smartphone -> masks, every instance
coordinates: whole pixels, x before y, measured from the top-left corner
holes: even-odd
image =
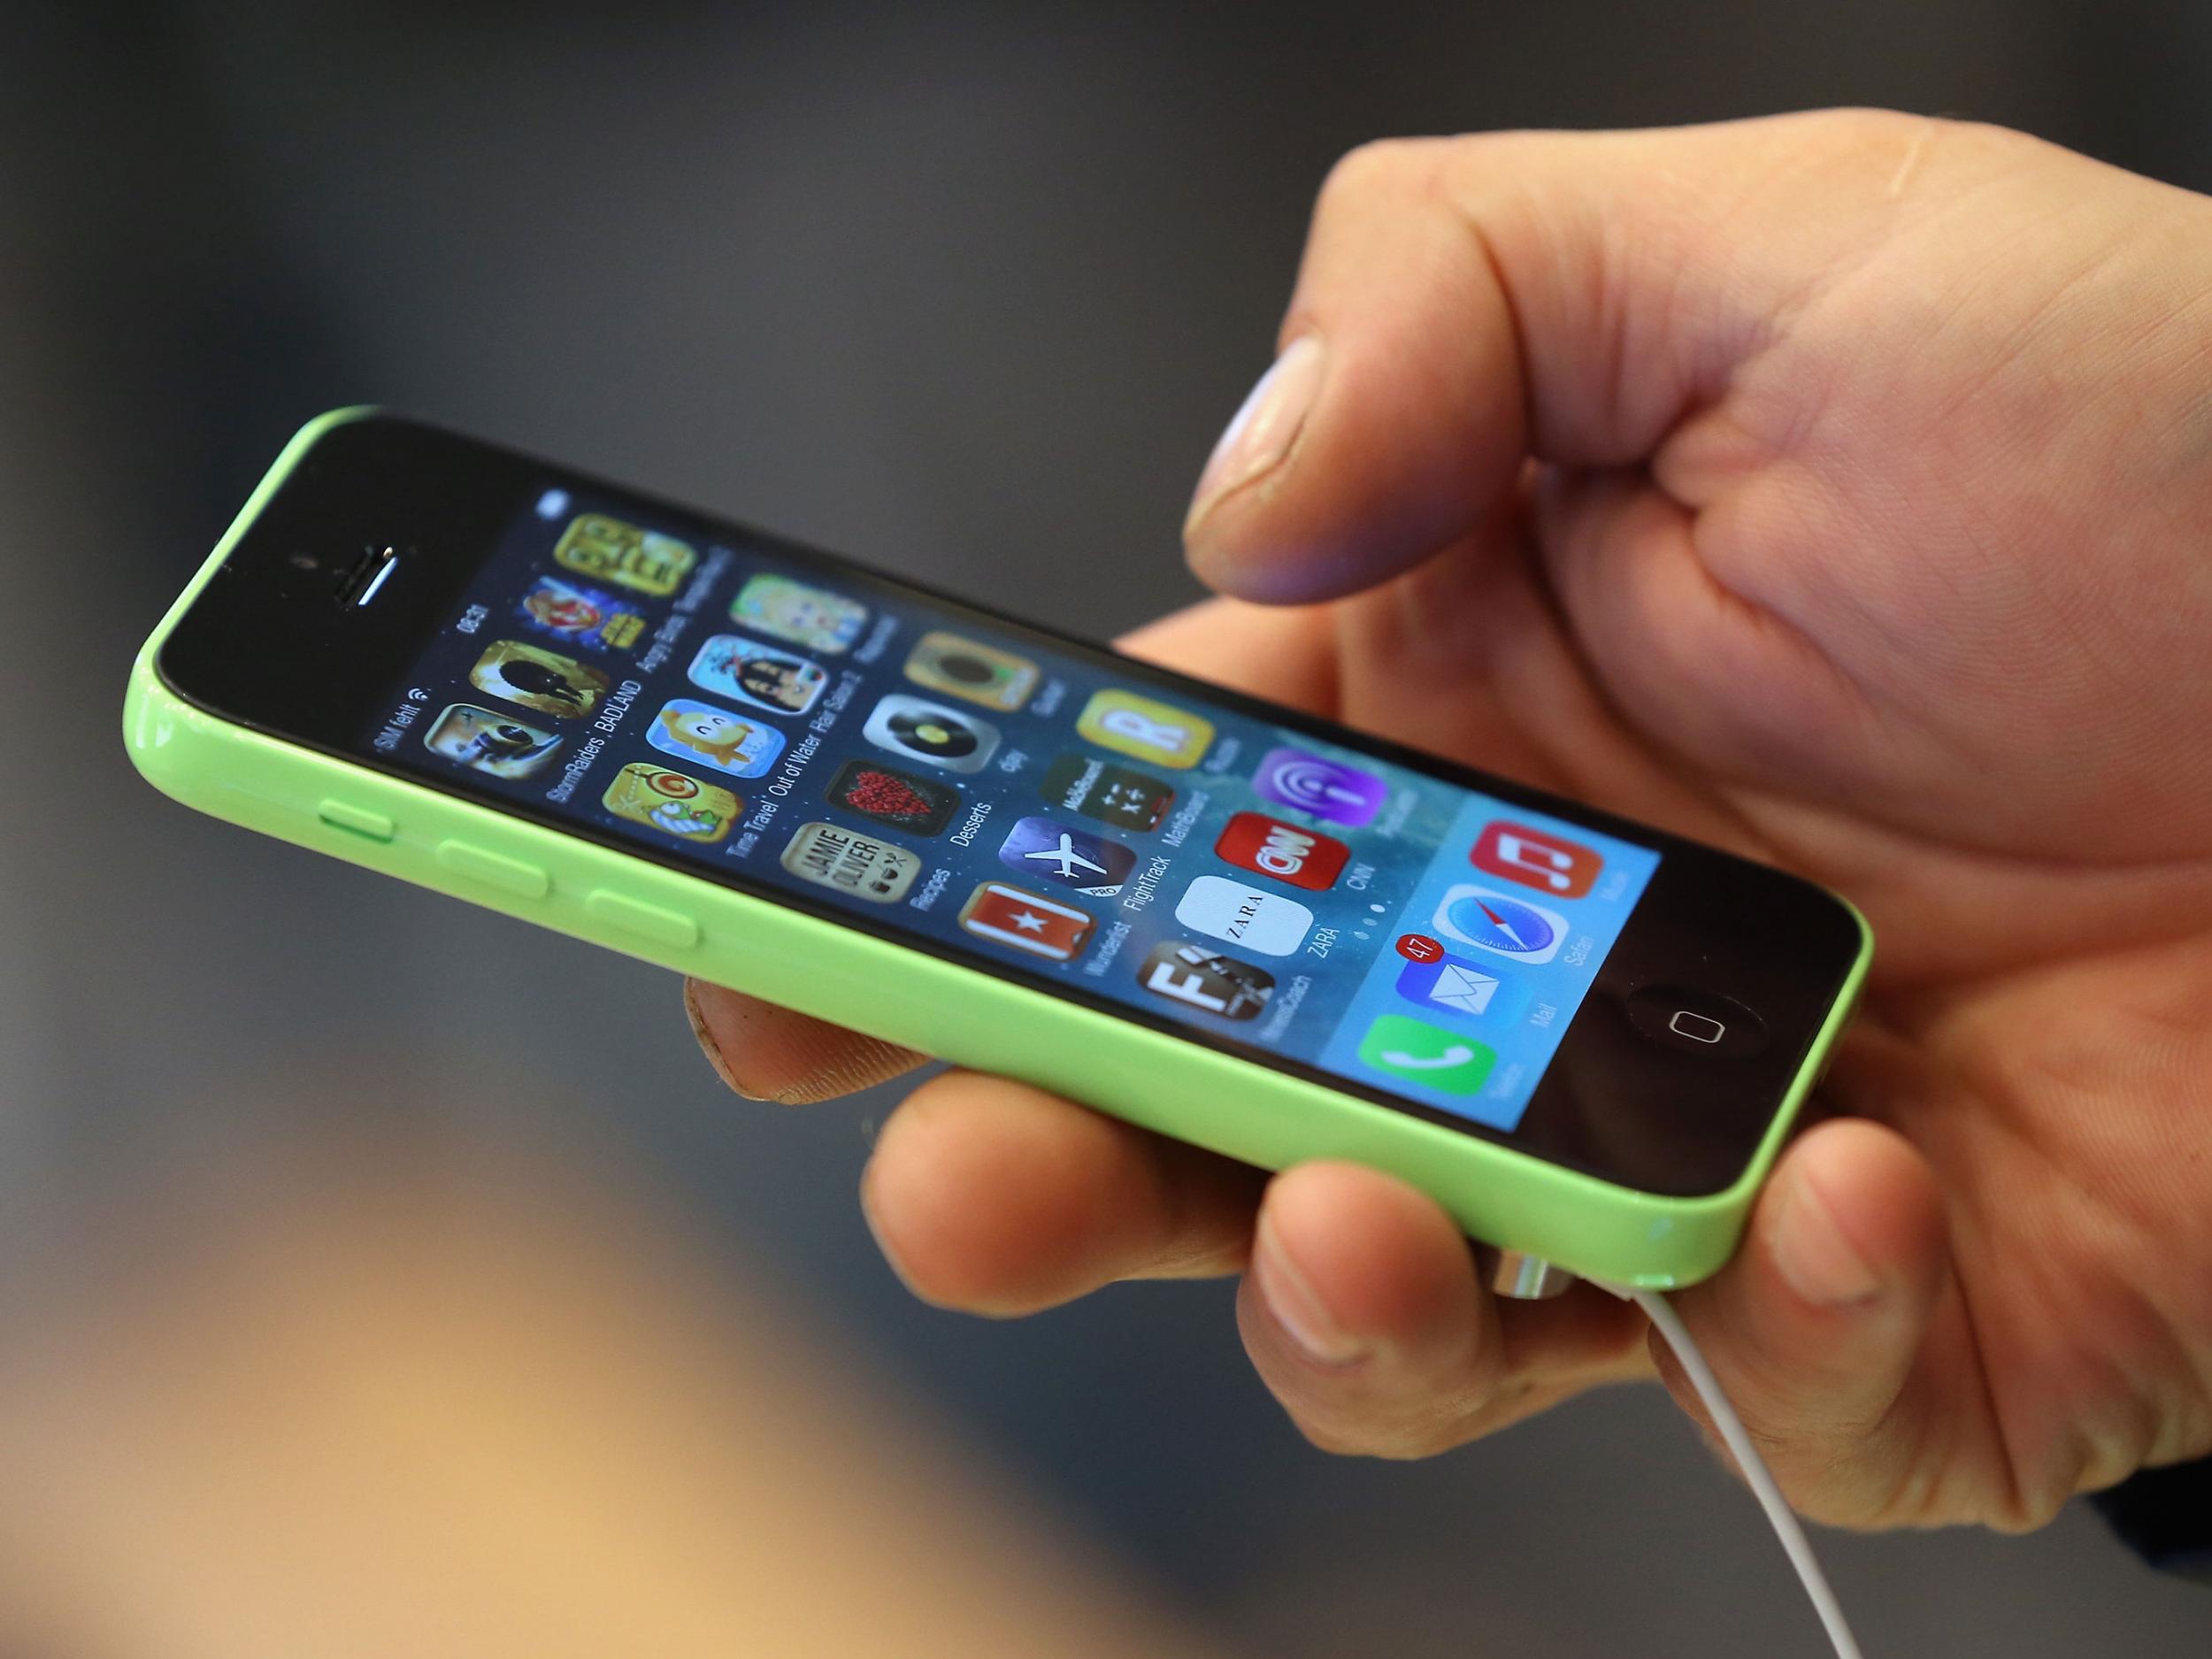
[[[496,446],[373,411],[336,411],[291,443],[136,660],[125,714],[130,753],[154,784],[196,809],[962,1064],[1022,1078],[1153,1129],[1267,1168],[1333,1156],[1388,1170],[1434,1194],[1474,1238],[1621,1285],[1680,1286],[1718,1269],[1866,974],[1871,935],[1845,901],[1792,875],[1065,637],[841,558]]]

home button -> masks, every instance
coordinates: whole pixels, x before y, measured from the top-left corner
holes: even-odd
[[[1752,1010],[1732,998],[1694,987],[1662,984],[1643,987],[1624,999],[1629,1019],[1644,1037],[1678,1052],[1710,1058],[1739,1059],[1760,1051],[1768,1041],[1763,1024]]]
[[[1709,1045],[1718,1044],[1727,1033],[1724,1022],[1706,1014],[1686,1009],[1675,1010],[1668,1021],[1668,1029],[1673,1033],[1686,1039]]]

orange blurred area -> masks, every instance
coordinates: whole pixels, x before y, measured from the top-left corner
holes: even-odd
[[[591,1654],[1196,1655],[1208,1649],[1132,1589],[935,1412],[895,1397],[780,1297],[709,1268],[697,1247],[619,1182],[480,1148],[322,1145],[298,1146],[247,1193],[222,1181],[144,1194],[86,1227],[83,1256],[15,1281],[10,1349],[0,1376],[0,1647],[10,1652],[257,1655]]]

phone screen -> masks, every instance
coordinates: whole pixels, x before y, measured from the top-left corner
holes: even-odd
[[[1512,1130],[1660,857],[1644,848],[1189,695],[1168,698],[1110,660],[1064,653],[848,572],[825,572],[742,536],[707,539],[552,480],[511,522],[442,628],[404,669],[363,746],[432,776],[465,771],[497,792],[780,892],[826,902],[862,922],[1056,987],[1071,987],[1500,1130]]]
[[[825,555],[448,434],[380,419],[335,427],[269,503],[225,566],[241,579],[211,588],[169,635],[159,664],[183,694],[252,724],[1298,1074],[1653,1191],[1703,1192],[1725,1184],[1755,1147],[1859,949],[1856,925],[1830,895],[1780,873],[1059,636]],[[378,546],[399,549],[376,591],[334,606],[325,583],[291,573],[298,546]]]

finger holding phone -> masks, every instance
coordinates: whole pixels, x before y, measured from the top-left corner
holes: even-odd
[[[1348,157],[1324,190],[1279,357],[1210,465],[1188,526],[1194,565],[1230,598],[1148,629],[1132,649],[1407,741],[1801,869],[1854,897],[1883,941],[1864,1017],[1829,1077],[1834,1110],[1781,1160],[1733,1266],[1681,1300],[1801,1509],[1850,1525],[2040,1523],[2073,1493],[2210,1451],[2212,1130],[2200,1108],[2212,1006],[2212,682],[2193,669],[2212,640],[2211,521],[2197,364],[2210,204],[2014,133],[1880,112],[1846,111],[1651,134],[1492,135],[1378,146]],[[1261,1200],[1171,1145],[1073,1157],[1129,1133],[1003,1083],[960,1077],[929,1083],[881,1135],[866,1186],[878,1233],[922,1294],[990,1312],[1044,1304],[1124,1276],[1250,1268],[1240,1315],[1256,1365],[1302,1427],[1329,1448],[1403,1456],[1443,1448],[1602,1379],[1648,1371],[1641,1325],[1601,1298],[1528,1307],[1493,1302],[1435,1206],[1401,1185],[1343,1165],[1292,1169]],[[741,1087],[796,1099],[889,1072],[896,1056],[848,1051],[780,1016],[702,991],[703,1029]],[[1024,1258],[1024,1233],[1062,1208],[1048,1270]]]

